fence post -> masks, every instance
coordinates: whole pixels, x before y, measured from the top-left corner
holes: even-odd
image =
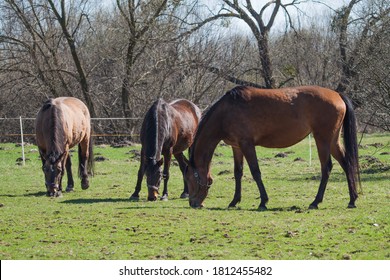
[[[309,135],[309,158],[310,156],[309,161],[309,166],[313,165],[312,164],[312,152],[311,137],[311,132]]]
[[[25,157],[24,144],[23,129],[22,117],[20,115],[20,124],[21,138],[22,154],[22,163],[24,167],[25,164]]]

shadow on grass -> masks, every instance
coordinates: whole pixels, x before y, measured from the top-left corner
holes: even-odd
[[[62,201],[59,203],[68,204],[87,204],[102,203],[106,203],[125,202],[133,202],[126,198],[85,198],[86,199],[82,198],[78,199],[73,199]]]
[[[207,208],[194,209],[195,211],[197,210],[202,211],[200,210],[220,211],[244,211],[262,213],[283,212],[284,212],[307,213],[311,211],[319,211],[323,210],[321,208],[317,209],[313,209],[309,210],[308,208],[303,208],[295,206],[277,207],[271,208],[267,208],[267,210],[258,210],[258,208],[248,209],[244,209],[239,206],[235,207],[209,207],[211,208],[205,207]]]
[[[0,194],[0,197],[11,197],[9,198],[18,197],[33,197],[46,196],[46,192],[42,191],[38,192],[22,194]]]
[[[23,196],[28,197],[44,196],[47,196],[47,192],[43,191],[38,191],[40,192],[28,193],[23,195]]]

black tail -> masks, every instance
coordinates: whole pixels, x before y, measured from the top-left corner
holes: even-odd
[[[360,172],[358,152],[357,129],[356,123],[356,119],[352,103],[350,99],[346,95],[340,94],[342,98],[346,105],[347,109],[343,124],[344,138],[345,156],[348,172],[347,176],[350,176],[352,183],[352,190],[357,199],[358,195],[357,185],[359,185],[360,193],[362,192],[360,177]]]

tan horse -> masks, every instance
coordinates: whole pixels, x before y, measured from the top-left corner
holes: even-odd
[[[157,199],[160,184],[162,177],[164,180],[164,188],[161,200],[168,200],[168,186],[170,162],[173,154],[178,162],[181,170],[183,173],[188,162],[183,153],[192,143],[201,115],[200,109],[193,103],[185,99],[181,99],[168,103],[161,99],[157,99],[149,109],[144,118],[141,130],[141,161],[138,173],[138,178],[135,190],[129,199],[138,200],[144,174],[146,173],[148,190],[148,200],[153,201]],[[184,181],[184,190],[180,197],[183,198],[188,198],[188,187]],[[163,172],[161,172],[161,166],[164,164]]]
[[[329,89],[315,86],[278,89],[260,89],[248,87],[237,87],[229,91],[210,107],[203,116],[190,151],[189,165],[185,175],[189,190],[189,202],[191,207],[202,207],[212,181],[210,174],[210,165],[214,150],[221,140],[232,146],[234,157],[234,171],[236,183],[235,195],[229,206],[234,207],[241,199],[241,178],[243,174],[243,157],[247,160],[252,175],[259,189],[261,201],[258,210],[265,210],[268,197],[262,180],[255,149],[255,145],[271,148],[282,148],[292,146],[305,138],[308,134],[313,133],[316,143],[321,164],[322,177],[316,199],[310,204],[310,208],[318,208],[318,204],[322,202],[327,182],[332,168],[331,155],[339,162],[347,177],[350,199],[348,207],[353,209],[357,196],[357,185],[360,181],[358,158],[358,148],[356,136],[356,122],[351,102],[347,97]],[[344,134],[344,148],[340,143],[340,133],[343,127]]]
[[[79,166],[79,175],[81,178],[81,186],[83,190],[89,188],[88,173],[92,173],[93,163],[90,116],[88,109],[84,103],[77,98],[69,97],[61,97],[54,99],[50,99],[44,103],[37,116],[36,123],[36,140],[42,161],[46,187],[48,196],[62,196],[62,187],[61,182],[66,168],[68,180],[66,191],[68,192],[73,190],[74,184],[71,168],[71,159],[69,153],[70,148],[78,144]]]

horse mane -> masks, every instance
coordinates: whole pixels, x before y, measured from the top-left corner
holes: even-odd
[[[237,86],[225,93],[225,96],[229,97],[234,100],[247,100],[247,97],[246,90],[250,88],[247,86]]]
[[[48,158],[50,162],[54,164],[62,155],[64,152],[65,134],[62,117],[61,110],[56,104],[55,105],[52,98],[43,103],[42,112],[48,112],[48,127],[44,130],[48,132],[47,136],[49,140],[48,145],[49,143],[49,149],[48,147],[49,154]]]
[[[159,128],[159,111],[161,107],[165,104],[165,101],[160,98],[155,101],[147,112],[144,119],[143,129],[142,133],[144,137],[142,145],[145,145],[145,155],[147,160],[156,160],[157,155],[158,151]]]
[[[227,101],[229,102],[233,101],[233,102],[238,100],[241,99],[245,99],[245,97],[244,90],[248,88],[247,86],[238,86],[228,91],[218,99],[210,106],[203,113],[196,132],[194,140],[190,148],[189,149],[189,161],[192,166],[194,166],[194,152],[195,154],[194,148],[198,139],[199,135],[203,130],[206,124],[217,108],[219,107],[220,103]]]

